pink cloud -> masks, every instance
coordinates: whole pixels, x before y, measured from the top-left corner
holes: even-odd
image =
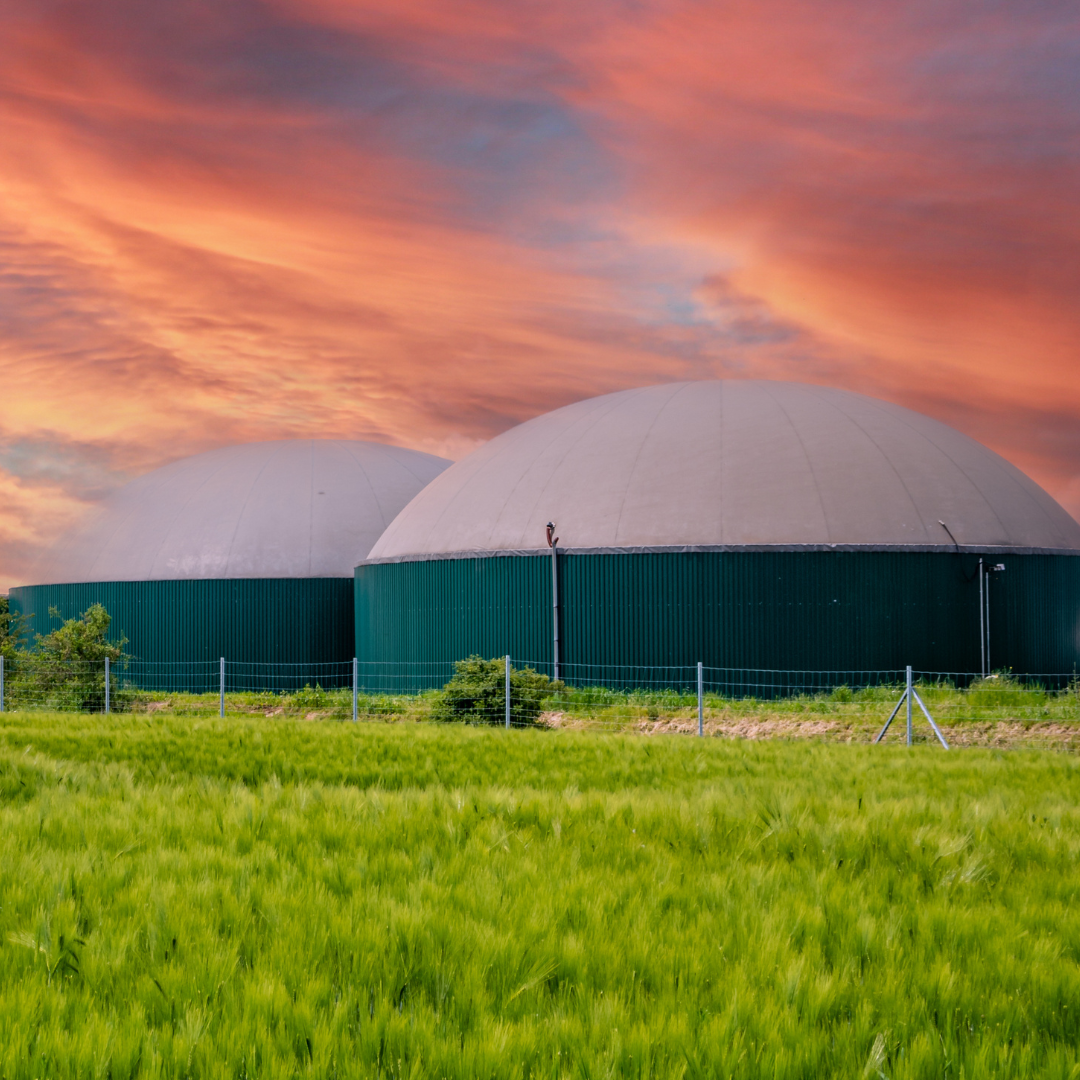
[[[1080,117],[1067,75],[1080,47],[1076,17],[1057,5],[966,13],[946,5],[661,2],[640,5],[496,4],[494,0],[188,4],[153,10],[127,0],[92,7],[8,4],[0,24],[8,57],[0,87],[0,336],[4,441],[60,437],[103,454],[117,478],[226,441],[295,435],[370,437],[456,455],[516,421],[581,396],[665,379],[740,374],[839,383],[918,407],[984,438],[1077,509],[1078,281],[1076,205]],[[87,496],[60,478],[52,487],[1,471],[0,582],[17,580],[25,552],[77,511]]]

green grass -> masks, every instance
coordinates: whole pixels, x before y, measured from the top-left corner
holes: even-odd
[[[1002,675],[978,680],[962,690],[949,683],[917,684],[918,692],[942,725],[1002,721],[1080,723],[1080,682],[1061,690],[1049,690]],[[704,695],[705,723],[813,721],[825,717],[848,729],[860,729],[867,738],[878,730],[902,692],[901,686],[879,686],[857,689],[842,686],[830,691],[771,699],[731,698],[711,693]],[[592,686],[564,688],[547,700],[545,720],[608,731],[630,731],[659,722],[697,722],[697,695],[673,689],[621,690]],[[297,692],[231,692],[226,695],[227,714],[348,720],[352,714],[352,691],[307,687]],[[218,693],[199,694],[147,692],[124,687],[114,695],[114,710],[202,718],[216,717],[220,706]],[[416,694],[360,693],[357,712],[361,718],[405,722],[430,722],[439,693],[429,691]],[[9,695],[9,706],[26,712],[29,704]],[[501,706],[492,719],[502,722]]]
[[[292,720],[58,716],[17,712],[0,723],[0,1076],[748,1077],[1077,1077],[1080,1039],[1080,763],[1065,754],[675,739],[413,725],[306,724]]]

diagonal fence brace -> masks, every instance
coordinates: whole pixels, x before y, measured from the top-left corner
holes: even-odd
[[[906,684],[904,692],[883,727],[874,740],[875,744],[880,743],[902,707],[907,705],[907,745],[912,745],[912,704],[917,704],[929,723],[939,741],[946,750],[950,748],[944,736],[932,717],[927,707],[913,686],[912,669],[909,665],[906,669]]]

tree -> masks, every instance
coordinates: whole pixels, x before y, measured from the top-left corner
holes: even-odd
[[[15,661],[21,640],[26,631],[27,620],[24,616],[11,611],[9,597],[0,596],[0,653],[8,664]]]
[[[506,695],[505,686],[505,659],[486,660],[476,654],[456,663],[454,674],[444,687],[433,708],[432,716],[437,720],[476,723],[501,724],[505,722]],[[516,726],[536,724],[547,700],[564,685],[530,668],[515,668],[511,666],[511,723]]]
[[[111,692],[116,688],[115,668],[130,658],[123,648],[128,639],[113,642],[106,639],[112,618],[102,604],[94,603],[78,618],[66,620],[61,627],[45,635],[37,635],[34,650],[20,654],[18,677],[14,687],[17,698],[56,708],[96,711],[105,708],[105,659],[108,658],[113,669],[110,674]],[[60,618],[58,609],[50,608],[49,613],[52,618]]]

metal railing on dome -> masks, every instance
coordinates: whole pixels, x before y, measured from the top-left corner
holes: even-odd
[[[628,732],[839,737],[866,741],[878,735],[887,716],[903,714],[887,737],[914,741],[939,736],[944,743],[969,741],[976,730],[992,742],[990,727],[1010,724],[1019,731],[1054,732],[1068,743],[1075,731],[1080,744],[1080,682],[1075,673],[1023,674],[888,670],[808,671],[711,667],[704,665],[665,666],[562,664],[559,683],[550,681],[550,665],[503,658],[440,663],[254,663],[223,660],[190,663],[54,661],[26,653],[0,660],[0,710],[241,716],[370,721],[462,721],[473,724]]]

